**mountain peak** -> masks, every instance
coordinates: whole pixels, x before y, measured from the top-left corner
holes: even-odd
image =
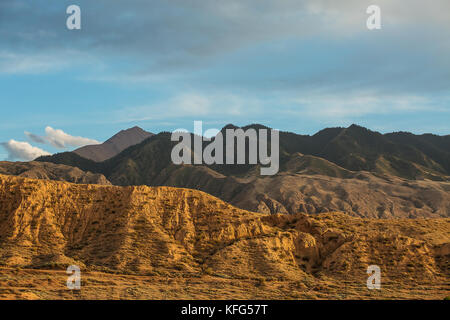
[[[133,127],[122,131],[141,131],[139,132],[146,131],[144,130],[138,126],[135,126]]]
[[[102,144],[98,145],[85,146],[74,151],[74,152],[82,157],[98,162],[104,161],[113,157],[129,147],[140,143],[155,134],[148,132],[137,126],[133,127],[128,129],[122,130]]]
[[[370,130],[362,126],[355,124],[351,124],[347,129],[351,130],[364,131],[368,131]]]
[[[255,124],[257,123],[246,126],[241,129],[245,130],[250,129],[258,130],[263,129],[270,130],[270,128],[266,126],[259,124]]]
[[[137,126],[134,126],[134,127],[122,130],[117,133],[106,141],[106,142],[110,142],[115,140],[119,138],[119,137],[123,137],[125,136],[129,138],[129,137],[134,136],[143,136],[148,137],[154,134],[149,132],[148,132]]]
[[[226,125],[222,128],[222,130],[231,129],[235,129],[239,128],[239,127],[233,124],[230,123]]]

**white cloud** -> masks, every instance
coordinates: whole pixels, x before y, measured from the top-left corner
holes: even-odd
[[[25,134],[32,142],[51,145],[56,148],[63,149],[69,147],[79,147],[87,145],[97,144],[101,143],[96,140],[82,137],[69,135],[62,130],[53,128],[48,125],[45,129],[46,136],[40,136],[26,131]],[[40,148],[33,146],[27,142],[23,142],[12,139],[7,142],[0,144],[7,152],[7,160],[18,160],[31,161],[41,156],[50,155],[52,154]]]
[[[81,147],[87,145],[101,144],[96,140],[78,136],[72,136],[66,133],[60,129],[54,129],[48,125],[45,129],[46,134],[45,139],[53,146],[57,148],[63,149],[67,147]]]
[[[25,135],[32,141],[36,143],[47,144],[47,143],[58,149],[64,149],[68,147],[81,147],[87,145],[91,145],[100,144],[100,142],[96,140],[78,136],[73,136],[66,133],[60,129],[55,129],[49,126],[48,125],[45,129],[46,136],[41,136],[25,131]]]
[[[52,155],[46,151],[31,145],[27,142],[21,142],[12,139],[8,142],[0,144],[5,148],[8,153],[8,160],[20,160],[31,161],[41,156]]]

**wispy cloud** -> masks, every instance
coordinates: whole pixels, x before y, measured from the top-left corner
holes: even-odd
[[[33,142],[43,144],[47,143],[47,141],[45,137],[42,137],[34,134],[27,131],[24,131],[25,134],[28,138],[30,140]]]
[[[375,93],[365,92],[354,92],[348,95],[344,94],[334,95],[312,95],[305,97],[295,98],[293,101],[296,107],[296,110],[309,117],[325,119],[358,119],[356,118],[376,114],[385,114],[410,113],[429,110],[432,103],[429,99],[419,96],[412,95],[404,96],[380,96]],[[438,111],[435,107],[433,111]]]
[[[54,70],[62,69],[67,63],[60,61],[59,62],[53,59],[48,56],[43,55],[27,54],[20,54],[8,52],[2,51],[4,52],[0,52],[0,73],[15,74],[35,74],[48,72]]]
[[[8,153],[8,160],[20,160],[31,161],[41,156],[50,155],[50,153],[37,147],[32,146],[27,142],[22,142],[12,139],[5,143],[0,143],[3,147]]]
[[[159,121],[169,118],[174,120],[179,119],[201,119],[205,121],[220,118],[225,122],[234,121],[252,121],[256,119],[264,119],[268,121],[272,119],[284,119],[305,118],[324,121],[328,123],[333,120],[352,120],[356,122],[360,119],[372,115],[412,114],[429,111],[432,107],[434,112],[450,112],[446,106],[438,106],[435,102],[426,97],[415,95],[381,95],[376,92],[366,91],[355,91],[347,93],[338,93],[328,94],[314,91],[310,92],[285,92],[281,95],[277,94],[266,94],[263,98],[249,95],[229,94],[199,93],[180,94],[166,100],[152,104],[140,106],[123,108],[112,113],[112,122],[119,123],[124,123],[136,121]]]
[[[237,95],[230,94],[216,93],[203,94],[198,92],[194,93],[190,92],[173,96],[169,99],[148,105],[136,106],[132,106],[121,109],[113,113],[113,122],[124,122],[158,120],[170,119],[191,118],[199,117],[206,118],[213,116],[237,117],[245,113],[246,114],[252,110],[252,108],[256,106],[257,102],[248,97],[244,98]]]
[[[93,56],[81,51],[56,48],[48,51],[30,52],[23,50],[18,51],[11,48],[6,48],[2,50],[0,45],[0,73],[11,74],[41,74],[59,71],[72,67],[78,66],[82,64],[86,65],[88,64],[92,67],[101,67],[102,63]]]

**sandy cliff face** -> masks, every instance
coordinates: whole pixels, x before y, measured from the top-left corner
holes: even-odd
[[[82,265],[140,272],[159,268],[175,270],[200,271],[202,263],[212,252],[222,245],[244,237],[253,237],[271,232],[271,227],[261,223],[261,215],[240,210],[204,193],[188,189],[136,187],[102,187],[91,185],[78,185],[40,180],[33,180],[4,176],[0,177],[0,242],[2,242],[0,260],[2,264],[45,268],[51,266],[76,262]]]
[[[257,277],[302,281],[311,277],[346,278],[350,277],[365,278],[368,264],[378,264],[392,281],[404,278],[439,282],[449,277],[450,218],[377,220],[356,218],[342,213],[331,213],[312,216],[302,214],[292,215],[269,215],[241,210],[200,191],[167,187],[128,187],[81,185],[43,180],[36,180],[0,175],[0,264],[4,266],[49,269],[64,269],[71,264],[76,264],[87,270],[141,274],[212,274],[233,279]]]
[[[405,281],[417,283],[433,283],[439,287],[445,286],[450,275],[449,261],[450,219],[403,219],[383,220],[355,218],[343,213],[332,213],[309,216],[304,214],[288,215],[269,215],[241,210],[205,193],[195,190],[164,187],[128,187],[81,185],[43,180],[36,180],[0,175],[0,266],[45,269],[64,269],[73,263],[85,270],[143,275],[190,276],[212,275],[228,279],[262,279],[305,282],[315,278],[330,283],[352,282],[366,278],[367,265],[378,264],[383,271],[384,281],[400,284]]]

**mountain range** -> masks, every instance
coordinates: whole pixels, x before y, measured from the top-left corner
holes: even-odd
[[[144,130],[137,128],[122,131],[103,145],[86,147],[95,157],[111,157],[103,161],[93,161],[74,152],[61,153],[27,162],[0,162],[0,284],[0,299],[331,299],[442,299],[448,297],[450,242],[450,181],[448,173],[448,136],[414,135],[407,133],[382,134],[354,125],[347,128],[330,128],[309,136],[280,131],[280,170],[275,176],[260,176],[260,165],[174,165],[170,159],[174,143],[169,132],[146,135]],[[70,265],[80,266],[82,273],[83,289],[75,295],[66,288],[66,268]],[[382,269],[382,290],[367,290],[367,268],[371,264]],[[243,129],[265,127],[254,124]],[[222,129],[238,128],[230,124]]]
[[[418,135],[402,132],[381,134],[356,125],[345,128],[327,128],[311,136],[280,131],[280,170],[277,175],[264,177],[259,175],[259,165],[174,165],[171,160],[171,151],[175,143],[170,140],[171,134],[167,132],[156,134],[124,150],[115,156],[103,162],[96,162],[85,158],[74,152],[67,152],[39,158],[35,161],[66,165],[78,168],[83,171],[103,175],[111,184],[125,186],[136,185],[185,187],[205,191],[243,209],[268,213],[317,213],[340,210],[353,215],[379,218],[402,217],[446,217],[450,215],[450,136]],[[243,130],[266,128],[260,125],[243,126]],[[238,127],[228,125],[221,130]]]
[[[396,176],[408,179],[426,179],[440,181],[448,181],[450,174],[450,136],[438,136],[429,134],[419,135],[404,132],[381,134],[356,125],[345,128],[327,128],[311,136],[284,132],[280,133],[281,172],[286,169],[286,164],[298,153],[309,155],[324,159],[347,170],[356,171],[368,171],[377,174],[383,174]],[[175,145],[170,140],[170,134],[166,132],[154,135],[136,127],[121,132],[100,146],[87,146],[85,150],[92,150],[96,148],[102,148],[106,145],[117,145],[116,141],[118,137],[128,142],[122,146],[125,151],[122,155],[117,146],[116,155],[106,160],[111,160],[98,165],[81,160],[74,153],[85,159],[91,159],[78,149],[72,152],[40,157],[37,161],[76,163],[82,169],[97,171],[108,171],[107,167],[113,166],[125,158],[133,158],[137,149],[145,149],[148,144],[161,146],[160,153],[153,157],[164,156],[164,161],[168,152]],[[255,167],[251,165],[212,165],[214,170],[224,174],[248,174]],[[268,128],[260,125],[252,125],[241,128],[245,130],[251,128],[255,129]],[[228,124],[222,131],[229,128],[239,128]],[[326,173],[328,164],[321,169]],[[125,148],[128,144],[134,147]],[[149,161],[155,161],[151,157]],[[138,138],[134,137],[138,134]]]

